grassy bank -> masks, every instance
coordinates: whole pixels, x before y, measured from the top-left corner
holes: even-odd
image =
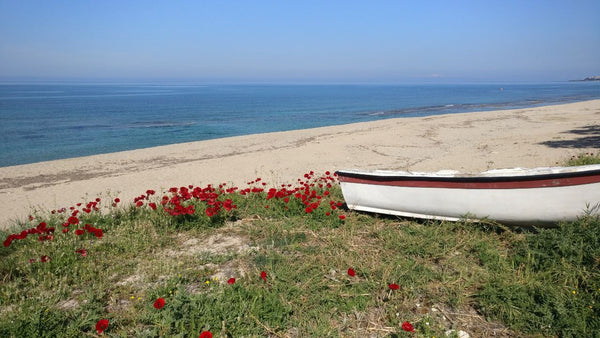
[[[163,336],[196,337],[210,331],[214,337],[267,336],[290,337],[322,336],[441,337],[450,329],[467,331],[473,336],[593,336],[600,331],[600,219],[590,217],[552,229],[509,229],[496,224],[421,222],[346,211],[343,206],[341,192],[333,174],[308,174],[291,184],[271,189],[258,178],[244,187],[215,186],[174,188],[164,192],[147,191],[132,202],[105,195],[62,210],[34,212],[28,222],[0,234],[1,246],[0,337],[64,336],[75,337],[98,335],[150,337]]]

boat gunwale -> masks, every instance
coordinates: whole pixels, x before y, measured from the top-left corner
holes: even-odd
[[[413,175],[409,173],[394,175],[389,172],[380,173],[340,170],[335,172],[340,183],[352,183],[412,187],[452,188],[473,189],[507,189],[530,188],[541,188],[578,185],[594,183],[600,183],[600,167],[595,165],[585,170],[579,170],[575,166],[572,170],[560,172],[533,173],[535,169],[528,170],[533,174],[505,175],[483,176],[458,176],[438,175],[434,173]]]

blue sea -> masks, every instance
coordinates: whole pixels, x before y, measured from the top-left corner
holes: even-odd
[[[179,83],[130,83],[126,84],[104,83],[0,83],[0,167],[186,142],[276,131],[283,131],[385,119],[517,108],[566,103],[600,98],[600,82],[591,82],[567,82],[524,84],[432,84],[410,85],[214,85]]]

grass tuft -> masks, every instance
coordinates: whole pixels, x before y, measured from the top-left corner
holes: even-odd
[[[576,166],[585,165],[600,164],[600,154],[586,153],[585,154],[581,154],[576,156],[572,156],[571,158],[566,161],[565,165],[568,166]]]

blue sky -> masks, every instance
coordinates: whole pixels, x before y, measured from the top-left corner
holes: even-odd
[[[546,81],[575,79],[600,74],[600,1],[525,1],[416,1],[313,1],[309,0],[297,1],[154,1],[98,0],[56,1],[0,0],[0,78],[171,79],[186,79],[223,82],[389,82],[484,81]]]

